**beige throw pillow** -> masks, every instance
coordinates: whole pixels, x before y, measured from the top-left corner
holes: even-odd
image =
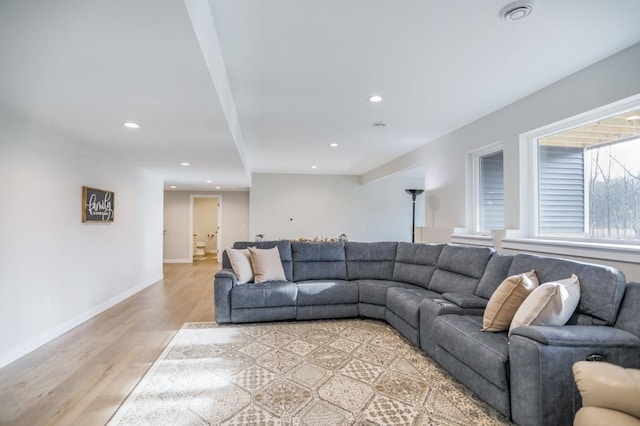
[[[237,278],[237,284],[244,284],[253,281],[254,279],[253,267],[252,267],[250,254],[248,249],[234,249],[230,248],[226,250],[233,270]]]
[[[485,309],[483,320],[483,326],[482,331],[497,332],[507,331],[511,322],[516,312],[520,306],[527,297],[539,284],[537,276],[534,269],[526,273],[512,276],[505,279],[491,296]]]
[[[570,278],[554,282],[550,282],[542,284],[532,292],[522,304],[516,313],[510,326],[509,335],[516,327],[531,325],[564,325],[568,321],[578,305],[580,297],[580,286],[578,278],[575,274]]]
[[[254,280],[255,284],[270,281],[282,280],[281,281],[287,280],[281,262],[278,248],[274,247],[270,249],[259,249],[250,247],[249,250],[254,273]]]

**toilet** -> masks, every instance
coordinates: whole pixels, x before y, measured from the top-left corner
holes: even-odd
[[[194,256],[205,256],[205,248],[207,245],[207,243],[205,242],[196,242]]]

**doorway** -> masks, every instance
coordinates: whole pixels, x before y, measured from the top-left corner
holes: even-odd
[[[220,245],[222,231],[221,227],[222,211],[222,195],[191,194],[190,197],[189,231],[190,249],[190,258],[193,261],[198,261],[214,257],[218,262],[218,253]]]

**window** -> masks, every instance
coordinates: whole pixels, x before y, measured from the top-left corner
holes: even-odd
[[[503,152],[493,145],[493,147],[474,153],[473,156],[475,175],[475,197],[474,207],[476,211],[474,229],[476,233],[487,234],[493,229],[504,229],[504,184],[503,161]]]
[[[537,235],[543,237],[640,242],[640,109],[634,109],[607,116],[570,129],[537,139]]]

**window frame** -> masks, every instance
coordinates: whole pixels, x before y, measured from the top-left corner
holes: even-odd
[[[539,194],[539,174],[538,139],[539,139],[615,115],[621,114],[631,110],[640,108],[640,94],[639,94],[545,126],[520,135],[520,151],[521,155],[520,180],[521,197],[520,202],[521,234],[525,239],[543,242],[556,242],[562,245],[580,246],[585,245],[610,249],[614,246],[626,246],[635,250],[640,248],[638,241],[622,240],[558,237],[540,235]],[[585,230],[590,226],[589,221],[588,201],[589,193],[585,190]],[[587,166],[585,162],[584,180],[587,180]]]
[[[480,160],[484,157],[502,152],[503,158],[503,230],[504,228],[504,146],[503,142],[497,142],[472,151],[468,154],[471,162],[472,189],[471,211],[472,209],[472,220],[470,224],[470,230],[473,235],[486,236],[491,235],[491,230],[485,231],[480,231],[480,214],[482,206],[480,204],[481,180],[480,171],[481,173]]]

